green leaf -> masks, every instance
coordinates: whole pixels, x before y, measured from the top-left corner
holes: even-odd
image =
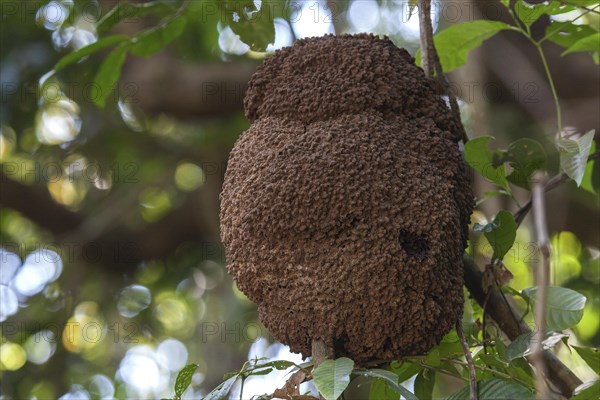
[[[435,371],[430,371],[425,369],[420,371],[415,380],[414,384],[414,388],[415,394],[419,400],[427,400],[432,399],[432,395],[435,382]]]
[[[492,222],[485,225],[475,224],[473,231],[476,232],[483,232],[485,237],[493,248],[493,260],[502,259],[507,252],[512,248],[516,237],[517,226],[512,213],[502,210],[496,216]]]
[[[376,378],[380,379],[386,383],[386,385],[397,393],[404,397],[407,400],[418,400],[416,396],[407,389],[402,386],[397,382],[399,382],[398,375],[390,371],[379,369],[372,369],[368,370],[358,370],[354,373],[361,375],[369,377]]]
[[[564,52],[560,55],[563,56],[572,53],[576,52],[580,52],[591,51],[596,52],[600,51],[600,32],[595,32],[597,33],[592,34],[581,39],[576,42]]]
[[[586,167],[582,181],[580,187],[589,192],[596,194],[600,194],[600,166],[599,161],[596,160],[592,161],[588,161]],[[590,154],[594,154],[596,151],[596,142],[592,140],[592,145],[590,150]]]
[[[398,376],[398,382],[402,383],[418,373],[421,369],[418,365],[408,362],[402,362],[399,366],[397,362],[393,362],[390,367],[391,371]]]
[[[565,22],[553,21],[546,27],[546,38],[551,41],[565,48],[569,48],[578,41],[596,32],[595,30],[588,25],[578,25],[568,21]]]
[[[120,2],[100,19],[96,25],[96,29],[98,33],[104,32],[111,28],[123,20],[139,18],[152,14],[159,15],[166,15],[175,11],[175,8],[170,4],[163,1],[155,1],[133,4],[126,1]]]
[[[180,398],[184,391],[190,386],[192,379],[193,375],[199,366],[198,364],[190,364],[186,366],[178,373],[175,384],[175,395]]]
[[[547,328],[553,330],[560,331],[575,326],[582,318],[586,301],[586,297],[575,291],[567,288],[555,286],[549,286],[547,289],[546,320]],[[538,287],[532,287],[523,290],[522,293],[530,298],[534,308],[537,299]]]
[[[546,156],[543,147],[538,141],[526,138],[517,140],[509,145],[506,154],[506,159],[514,170],[507,177],[508,181],[518,186],[530,190],[530,176],[537,170],[541,170],[545,169],[546,163]]]
[[[562,3],[568,4],[575,7],[583,7],[596,6],[598,1],[596,0],[561,0]]]
[[[121,68],[126,58],[128,46],[122,45],[113,50],[104,61],[101,65],[96,75],[94,82],[98,87],[99,93],[93,100],[98,107],[102,108],[106,105],[106,100],[119,79],[121,72]]]
[[[579,355],[592,369],[596,374],[600,374],[600,350],[596,348],[591,348],[575,346],[570,347],[574,348]]]
[[[525,400],[534,399],[533,393],[523,386],[511,381],[506,381],[496,378],[483,380],[478,382],[478,400],[499,400],[514,399]],[[468,385],[462,389],[448,397],[446,400],[469,400],[470,389]]]
[[[105,48],[130,40],[129,36],[125,35],[114,35],[105,37],[74,52],[68,54],[59,60],[52,69],[57,72],[87,56]]]
[[[441,364],[439,350],[436,346],[434,348],[430,350],[428,354],[426,356],[424,362],[425,364],[433,367],[437,367]]]
[[[449,72],[465,64],[467,60],[468,53],[472,50],[480,46],[483,42],[502,30],[518,29],[502,22],[485,20],[477,20],[450,26],[434,36],[434,43],[439,55],[441,64],[444,72]],[[416,56],[418,66],[421,62],[421,53],[419,49]]]
[[[530,342],[533,334],[534,333],[530,332],[521,335],[516,338],[508,347],[506,351],[505,357],[510,361],[524,356],[530,346]]]
[[[510,192],[510,190],[506,178],[505,168],[503,162],[499,161],[501,154],[496,151],[492,151],[488,149],[488,144],[492,137],[488,136],[482,136],[468,141],[465,145],[465,158],[468,164],[475,170],[480,173],[483,177]]]
[[[285,370],[296,365],[295,363],[285,360],[276,360],[274,361],[268,362],[255,365],[255,369],[256,368],[272,367],[278,370]]]
[[[592,382],[588,382],[581,385],[576,388],[574,392],[574,396],[570,400],[585,400],[596,399],[600,398],[600,381],[594,381]]]
[[[348,358],[343,357],[335,360],[326,360],[321,363],[313,374],[314,382],[321,395],[327,400],[335,400],[339,398],[350,382],[350,375],[354,366],[354,362]]]
[[[241,40],[250,46],[253,51],[265,51],[267,46],[275,41],[274,15],[269,6],[262,7],[265,3],[261,3],[261,9],[257,9],[253,1],[239,0],[229,0],[224,2],[222,6],[227,18],[227,23],[235,34],[239,35]]]
[[[230,391],[237,379],[237,375],[232,377],[231,377],[222,383],[216,388],[204,397],[202,400],[223,400],[227,399]]]
[[[592,144],[595,132],[593,129],[581,137],[575,140],[563,138],[558,140],[558,146],[560,157],[561,170],[577,183],[580,187],[587,166],[587,162]]]
[[[138,56],[147,57],[161,50],[175,39],[181,35],[185,28],[187,20],[184,16],[179,16],[177,17],[163,22],[157,26],[141,33],[135,36],[132,40],[133,44],[131,48],[131,53]]]
[[[544,3],[533,5],[526,3],[522,0],[518,0],[515,4],[515,13],[520,20],[529,27],[540,18],[543,14],[556,15],[568,12],[573,11],[573,7],[568,5],[563,4],[560,2],[552,0],[547,4]]]
[[[251,370],[248,374],[248,376],[258,376],[267,375],[271,373],[274,369],[275,368],[270,368],[263,369],[259,368]]]
[[[400,400],[401,395],[397,392],[390,388],[390,386],[382,379],[373,379],[370,383],[369,400]]]

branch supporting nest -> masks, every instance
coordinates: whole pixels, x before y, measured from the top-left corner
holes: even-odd
[[[433,32],[431,17],[431,0],[418,0],[420,31],[421,64],[427,78],[434,80],[435,75],[444,92],[448,97],[448,101],[453,115],[456,122],[456,126],[459,130],[464,144],[469,140],[461,120],[460,110],[457,99],[451,88],[448,80],[444,72],[434,43]]]

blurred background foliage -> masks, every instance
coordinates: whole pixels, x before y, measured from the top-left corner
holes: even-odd
[[[303,37],[335,33],[371,32],[387,36],[414,55],[419,47],[418,18],[414,16],[414,1],[265,1],[273,9],[270,25],[238,21],[226,7],[236,2],[188,1],[125,2],[92,0],[1,0],[2,15],[0,59],[2,94],[0,117],[0,158],[2,165],[0,208],[1,267],[0,272],[0,320],[3,328],[0,349],[1,399],[53,399],[154,398],[172,396],[176,373],[189,362],[200,364],[183,398],[198,398],[219,384],[225,372],[239,370],[246,359],[256,356],[302,361],[272,339],[258,320],[255,307],[239,292],[226,272],[223,251],[219,241],[218,197],[229,151],[238,135],[249,126],[242,111],[243,94],[253,70],[268,53]],[[528,43],[512,31],[495,36],[470,55],[468,63],[451,74],[469,136],[494,135],[500,148],[523,136],[539,140],[548,155],[549,171],[558,171],[558,154],[548,133],[555,122],[554,105],[541,63],[532,54]],[[570,182],[548,195],[549,223],[552,236],[552,283],[576,290],[588,297],[582,320],[568,332],[570,344],[599,347],[600,341],[600,234],[598,194],[579,190]],[[583,52],[560,57],[563,50],[554,43],[544,44],[562,105],[564,124],[577,132],[599,131],[599,74],[593,58]],[[434,9],[434,29],[479,18],[509,21],[498,0],[440,3]],[[539,256],[527,218],[503,262],[515,277],[509,285],[517,291],[532,286],[532,266]],[[474,175],[475,192],[482,201],[472,220],[485,225],[499,209],[516,209],[507,196],[482,196],[495,187]],[[138,36],[119,54],[124,39],[117,37],[112,45],[57,70],[59,59],[112,35]],[[244,396],[271,392],[285,381],[283,373],[248,379]],[[598,377],[578,356],[559,344],[555,351],[585,382]],[[474,341],[481,339],[481,309],[468,299],[464,318]],[[493,251],[481,234],[474,234],[469,250],[484,266]],[[439,377],[432,395],[442,397],[462,387],[460,379]],[[549,24],[564,21],[565,16],[542,16],[531,25],[532,35],[541,35]],[[598,30],[598,12],[579,17],[583,29]],[[517,188],[513,195],[524,202],[528,193]],[[256,38],[245,44],[238,35]],[[174,16],[185,18],[185,23],[174,22]]]

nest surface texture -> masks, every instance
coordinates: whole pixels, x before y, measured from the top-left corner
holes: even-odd
[[[303,39],[275,53],[258,68],[251,81],[245,100],[245,110],[252,126],[240,136],[231,152],[221,198],[221,233],[229,268],[239,288],[257,305],[260,318],[275,338],[308,357],[314,338],[333,345],[337,356],[349,356],[358,364],[426,353],[452,328],[463,307],[462,254],[467,242],[467,228],[474,201],[465,167],[457,142],[461,134],[451,113],[407,51],[397,48],[390,40],[364,34]]]

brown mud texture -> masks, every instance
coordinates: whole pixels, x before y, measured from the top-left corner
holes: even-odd
[[[474,199],[458,144],[460,131],[448,108],[406,50],[397,48],[390,40],[364,34],[303,39],[271,56],[255,72],[245,98],[245,112],[252,126],[240,136],[230,155],[221,198],[221,229],[229,270],[241,291],[258,306],[259,316],[275,338],[308,357],[312,341],[317,339],[334,346],[336,357],[348,356],[360,365],[375,360],[389,360],[408,355],[424,354],[453,327],[463,308],[462,256]]]

